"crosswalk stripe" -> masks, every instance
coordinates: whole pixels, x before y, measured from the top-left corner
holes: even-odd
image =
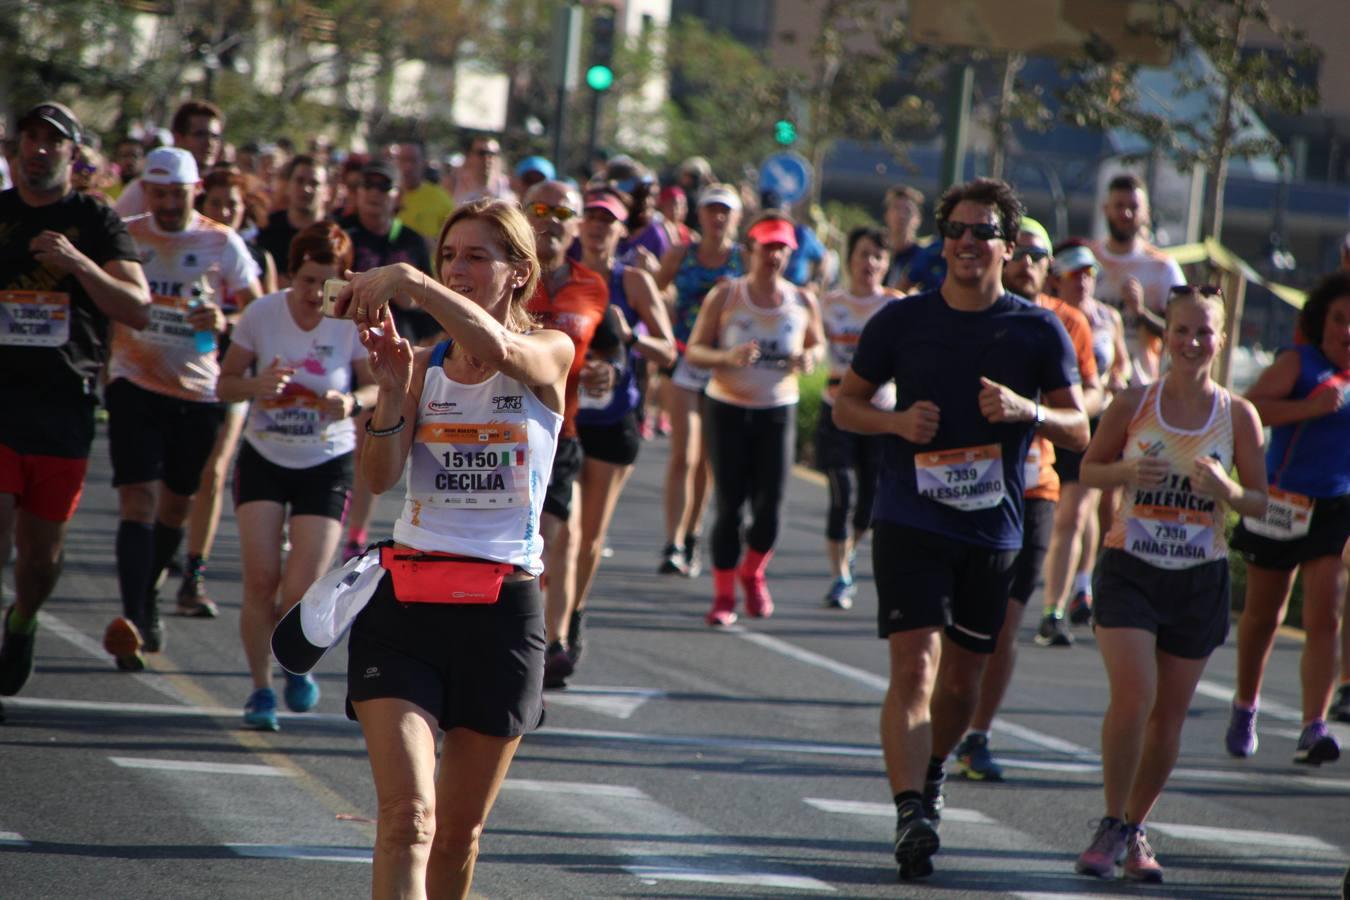
[[[366,848],[290,845],[230,843],[223,845],[240,857],[270,859],[290,859],[299,860],[371,864],[373,859],[373,850]]]
[[[690,882],[748,887],[835,893],[835,888],[824,882],[808,876],[798,876],[763,873],[746,873],[722,872],[710,869],[696,869],[674,865],[624,865],[626,870],[650,886],[662,881]]]
[[[580,686],[570,688],[565,692],[553,692],[546,697],[546,705],[551,706],[575,708],[619,719],[627,719],[650,699],[666,696],[663,690],[626,687]]]
[[[824,812],[839,814],[856,815],[893,819],[897,813],[893,803],[836,800],[824,798],[803,798],[805,803]],[[995,825],[996,821],[978,810],[949,807],[942,809],[942,823],[957,822],[964,824]]]
[[[650,799],[647,794],[638,788],[626,786],[588,783],[543,781],[527,779],[508,778],[502,785],[503,790],[525,791],[541,793],[614,797],[638,800]]]
[[[1289,851],[1304,851],[1341,856],[1341,849],[1313,836],[1274,832],[1170,823],[1148,822],[1149,831],[1175,838],[1207,843],[1247,845]]]
[[[10,832],[0,831],[0,846],[7,846],[26,847],[30,846],[29,842],[16,832]]]
[[[226,775],[244,775],[270,777],[291,777],[296,773],[266,765],[252,764],[223,763],[198,760],[177,760],[110,756],[109,760],[118,766],[124,768]]]

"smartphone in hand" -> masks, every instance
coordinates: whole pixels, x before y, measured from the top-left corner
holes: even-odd
[[[334,278],[325,280],[323,287],[322,312],[324,316],[334,318],[354,318],[355,304],[349,304],[344,316],[339,316],[335,310],[335,305],[338,294],[349,282],[343,279]]]

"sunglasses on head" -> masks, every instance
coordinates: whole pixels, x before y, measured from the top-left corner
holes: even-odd
[[[551,218],[563,223],[577,215],[576,211],[566,206],[555,206],[545,203],[537,202],[529,205],[528,210],[536,218]]]
[[[979,223],[968,223],[951,220],[945,220],[938,223],[940,232],[946,239],[959,240],[964,234],[968,228],[977,240],[989,240],[1002,237],[1003,233],[999,225],[985,222]]]
[[[1013,250],[1012,256],[1012,260],[1016,261],[1029,258],[1033,262],[1038,262],[1045,259],[1049,256],[1049,251],[1041,248],[1031,247],[1018,247]]]
[[[1169,290],[1169,297],[1178,297],[1183,296],[1198,295],[1202,297],[1213,297],[1217,296],[1222,297],[1222,292],[1219,287],[1211,285],[1195,285],[1184,284],[1172,286]]]

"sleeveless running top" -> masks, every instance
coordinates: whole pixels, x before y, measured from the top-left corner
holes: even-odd
[[[718,347],[730,348],[752,340],[757,341],[760,355],[756,362],[743,368],[720,367],[715,370],[706,390],[707,396],[721,402],[752,409],[770,408],[795,404],[799,396],[796,374],[790,367],[791,356],[802,351],[810,317],[809,307],[797,286],[781,281],[778,288],[783,302],[772,308],[758,307],[750,301],[747,277],[733,281],[717,327]]]
[[[855,296],[845,289],[828,292],[821,301],[821,314],[827,342],[828,362],[828,381],[822,400],[831,406],[838,391],[838,385],[851,365],[863,327],[871,317],[888,303],[897,298],[892,294],[883,292],[863,297]],[[895,382],[888,382],[878,387],[871,403],[878,408],[888,410],[895,409]]]
[[[673,280],[677,295],[672,327],[678,348],[683,350],[693,329],[704,297],[723,278],[738,277],[744,273],[740,245],[734,242],[727,260],[721,267],[709,268],[698,262],[700,243],[690,243]]]
[[[1105,547],[1123,550],[1143,561],[1163,569],[1184,569],[1227,557],[1224,507],[1215,498],[1194,491],[1190,480],[1195,459],[1204,455],[1217,459],[1226,472],[1233,464],[1233,435],[1230,393],[1218,386],[1207,422],[1202,428],[1192,431],[1173,428],[1163,421],[1159,400],[1167,378],[1147,387],[1127,430],[1127,441],[1121,457],[1127,461],[1147,455],[1167,460],[1170,470],[1167,480],[1158,486],[1125,485],[1120,512],[1103,542]]]
[[[596,395],[579,386],[576,421],[579,426],[616,424],[636,408],[641,401],[637,380],[635,363],[640,359],[635,352],[620,349],[620,333],[616,322],[610,321],[613,316],[623,316],[632,330],[644,327],[628,303],[623,279],[625,268],[622,263],[615,263],[611,272],[609,282],[610,307],[591,340],[590,347],[593,356],[609,360],[615,369],[615,379],[609,390]]]
[[[1273,428],[1267,455],[1267,467],[1270,483],[1278,488],[1316,498],[1330,498],[1350,494],[1350,403],[1346,403],[1336,413]],[[1300,345],[1294,348],[1299,355],[1300,369],[1289,399],[1302,399],[1327,391],[1350,392],[1350,369],[1337,370],[1319,348],[1309,345]]]
[[[444,341],[435,348],[427,368],[416,421],[408,424],[416,430],[411,450],[404,508],[393,529],[394,540],[419,550],[445,552],[516,565],[537,576],[543,569],[539,521],[563,417],[545,406],[527,386],[499,372],[480,384],[464,384],[449,379],[441,366],[452,342]]]

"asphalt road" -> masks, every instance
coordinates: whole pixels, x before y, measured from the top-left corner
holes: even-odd
[[[1350,761],[1312,771],[1291,763],[1298,726],[1297,640],[1282,637],[1274,653],[1260,725],[1261,752],[1249,761],[1231,760],[1221,749],[1234,663],[1233,639],[1213,657],[1188,722],[1177,771],[1153,818],[1151,838],[1167,871],[1167,884],[1149,887],[1096,881],[1072,874],[1100,812],[1099,727],[1107,696],[1099,657],[1087,630],[1069,650],[1034,647],[1029,614],[1020,665],[993,742],[1010,778],[998,786],[951,781],[934,877],[898,885],[889,846],[895,816],[882,772],[876,727],[887,656],[874,631],[870,564],[862,559],[860,601],[850,613],[823,609],[822,526],[826,490],[809,477],[794,478],[771,584],[779,609],[775,617],[711,634],[703,624],[711,580],[657,577],[664,441],[649,442],[623,499],[591,606],[586,657],[569,690],[549,694],[547,725],[523,744],[485,834],[475,893],[487,897],[944,897],[948,896],[1325,897],[1337,895],[1350,854]],[[282,716],[282,731],[265,735],[238,728],[248,684],[236,631],[240,594],[236,526],[228,510],[209,576],[223,615],[215,621],[168,619],[168,645],[141,675],[118,673],[99,645],[103,629],[118,610],[112,549],[117,519],[104,446],[99,443],[83,505],[73,525],[63,580],[43,613],[36,673],[20,696],[4,699],[9,719],[0,729],[0,898],[354,898],[368,896],[375,803],[361,736],[342,714],[345,651],[333,651],[318,669],[324,695],[315,713]],[[383,499],[376,532],[385,534],[398,503]]]

